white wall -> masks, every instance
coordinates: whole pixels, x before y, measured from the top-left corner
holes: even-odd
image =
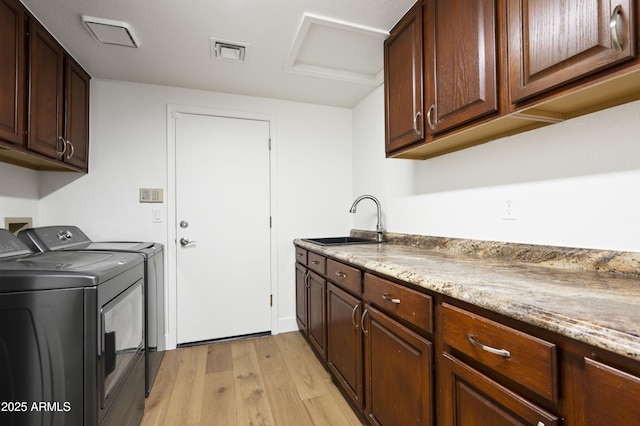
[[[0,228],[4,227],[5,217],[32,217],[34,221],[37,220],[38,214],[39,193],[38,180],[38,172],[33,170],[2,163],[0,163]]]
[[[353,109],[354,196],[364,193],[372,193],[380,198],[386,227],[389,231],[426,235],[630,251],[640,251],[640,122],[640,101],[613,108],[526,133],[501,139],[469,149],[422,161],[384,158],[384,89],[380,87]],[[359,209],[354,221],[354,228],[371,229],[375,227],[374,209]],[[517,203],[517,220],[503,220],[503,206],[506,199],[515,199]]]
[[[169,223],[152,223],[152,209],[160,208],[167,219],[172,194],[167,194],[167,104],[186,105],[270,115],[275,116],[277,125],[272,153],[275,157],[275,197],[272,201],[277,249],[275,254],[277,282],[272,283],[278,318],[273,331],[281,332],[295,329],[295,282],[293,239],[306,236],[342,235],[349,231],[352,219],[348,211],[352,197],[351,110],[347,109],[150,85],[94,80],[91,86],[91,137],[89,175],[40,171],[39,225],[67,223],[79,225],[93,240],[129,239],[175,244],[167,240]],[[139,204],[138,191],[140,187],[164,188],[166,202],[162,204]],[[170,273],[168,285],[176,286]]]

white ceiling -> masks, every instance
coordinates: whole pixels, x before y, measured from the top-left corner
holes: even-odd
[[[94,78],[118,80],[181,87],[346,107],[352,107],[379,85],[382,68],[382,45],[385,35],[416,0],[54,0],[22,0],[27,7]],[[127,22],[141,44],[138,49],[101,44],[95,40],[81,21],[82,15]],[[249,46],[245,63],[216,59],[211,56],[210,38],[236,42]]]

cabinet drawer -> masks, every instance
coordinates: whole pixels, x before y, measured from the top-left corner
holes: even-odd
[[[312,252],[308,252],[308,259],[307,266],[311,269],[320,274],[324,276],[326,273],[326,258],[318,254]]]
[[[305,249],[296,246],[295,249],[295,256],[296,262],[298,262],[302,264],[307,265],[307,261],[308,251]]]
[[[432,297],[400,285],[369,274],[365,274],[364,292],[364,296],[372,305],[376,306],[386,312],[409,322],[419,328],[431,333],[433,332],[433,316]]]
[[[442,309],[442,324],[443,338],[446,345],[459,351],[479,362],[483,365],[551,401],[557,401],[557,366],[556,345],[545,341],[449,304],[443,302]]]
[[[327,278],[335,283],[340,285],[345,288],[360,294],[362,293],[362,274],[360,270],[330,259],[327,262]]]

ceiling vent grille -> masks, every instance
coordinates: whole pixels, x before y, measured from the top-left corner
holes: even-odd
[[[210,39],[211,49],[211,56],[215,59],[219,59],[237,62],[247,62],[250,45],[247,44],[217,39],[213,38]]]
[[[136,48],[140,45],[132,30],[128,24],[124,22],[116,21],[88,16],[82,16],[82,20],[89,31],[99,43]]]

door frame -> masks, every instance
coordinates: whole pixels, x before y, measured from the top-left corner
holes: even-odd
[[[270,240],[270,286],[272,298],[271,315],[271,334],[278,334],[278,304],[277,267],[278,263],[277,240],[277,232],[278,224],[274,200],[277,200],[276,173],[276,115],[242,111],[217,109],[217,108],[172,104],[167,104],[167,193],[165,198],[167,205],[167,252],[166,272],[167,276],[165,292],[167,296],[165,300],[165,335],[166,349],[175,349],[177,345],[177,266],[176,262],[177,252],[176,213],[176,138],[174,117],[180,114],[189,114],[262,121],[269,122],[269,137],[271,141],[269,156],[269,163],[270,213],[271,217]]]

